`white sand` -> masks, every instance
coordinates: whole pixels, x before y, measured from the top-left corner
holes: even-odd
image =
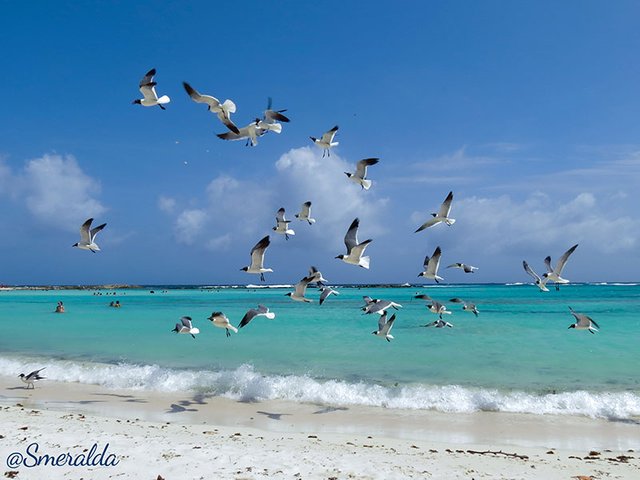
[[[315,405],[279,402],[241,403],[221,398],[201,397],[185,394],[163,394],[138,391],[110,391],[96,386],[48,382],[42,383],[34,390],[25,390],[15,379],[0,377],[0,458],[5,471],[18,471],[16,479],[156,479],[159,474],[166,480],[285,478],[290,479],[405,478],[450,479],[569,479],[580,475],[597,479],[640,479],[640,424],[632,422],[612,422],[575,417],[492,414],[455,415],[370,408],[332,409]],[[38,454],[60,455],[68,453],[74,458],[96,443],[98,453],[106,446],[119,462],[116,466],[45,466],[8,468],[6,462],[12,452],[18,452],[27,457],[27,466],[35,461],[26,452],[29,444],[38,443]],[[488,450],[512,455],[471,453]],[[598,450],[598,455],[589,455],[590,450]]]

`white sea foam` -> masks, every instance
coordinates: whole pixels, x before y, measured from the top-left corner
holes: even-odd
[[[640,394],[631,392],[594,392],[580,391],[540,394],[518,391],[501,391],[493,389],[471,388],[454,385],[442,386],[418,385],[386,386],[369,383],[353,383],[335,380],[318,380],[308,376],[286,375],[263,375],[246,364],[234,370],[212,371],[171,369],[153,365],[111,364],[57,360],[37,360],[33,358],[0,357],[0,375],[13,376],[47,366],[44,375],[50,380],[95,384],[114,389],[137,389],[170,392],[188,391],[212,394],[243,401],[278,400],[318,403],[339,406],[361,405],[401,409],[434,410],[453,413],[467,413],[482,411],[541,414],[563,414],[616,419],[626,419],[640,416]]]

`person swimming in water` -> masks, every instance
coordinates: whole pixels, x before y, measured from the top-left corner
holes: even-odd
[[[55,309],[55,313],[65,313],[65,308],[62,301],[59,301]]]

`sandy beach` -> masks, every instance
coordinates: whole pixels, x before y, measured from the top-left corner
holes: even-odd
[[[0,453],[7,477],[22,479],[122,478],[179,480],[221,478],[246,479],[262,478],[321,479],[337,478],[534,479],[604,478],[635,479],[640,471],[640,425],[633,421],[617,422],[569,416],[520,415],[499,413],[456,414],[360,407],[339,408],[286,402],[243,403],[224,398],[185,393],[162,393],[137,390],[114,391],[91,385],[47,381],[28,391],[16,379],[0,376]],[[41,456],[62,457],[61,465],[45,464]],[[16,465],[16,453],[20,454],[22,462]]]

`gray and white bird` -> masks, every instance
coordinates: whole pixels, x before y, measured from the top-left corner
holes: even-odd
[[[308,284],[312,282],[312,278],[307,276],[302,278],[294,287],[294,292],[290,292],[285,295],[289,296],[292,300],[300,302],[310,303],[313,301],[305,296],[306,291]]]
[[[479,311],[474,303],[471,303],[463,300],[459,298],[455,297],[456,298],[451,298],[449,301],[453,303],[460,303],[463,305],[462,310],[472,312],[477,318],[479,314]]]
[[[579,330],[587,330],[591,333],[594,334],[599,331],[599,326],[593,319],[586,315],[579,313],[575,312],[571,307],[569,307],[571,314],[576,318],[576,323],[572,324],[567,328],[569,329],[573,328]]]
[[[267,132],[272,131],[276,133],[281,133],[282,129],[282,126],[280,122],[288,123],[290,119],[282,114],[287,111],[286,109],[278,110],[272,110],[272,98],[268,96],[268,101],[267,108],[264,112],[263,117],[260,121],[258,126]]]
[[[317,221],[310,217],[311,211],[312,202],[308,201],[302,204],[301,211],[295,215],[296,219],[303,221],[307,221],[311,225]]]
[[[255,318],[261,316],[263,316],[271,320],[275,318],[275,313],[269,311],[267,307],[263,305],[258,305],[257,309],[251,309],[247,311],[238,326],[238,328],[242,328],[245,326]]]
[[[265,282],[264,273],[273,272],[272,269],[264,267],[264,256],[266,250],[270,244],[270,236],[265,236],[253,247],[250,253],[251,257],[251,265],[242,268],[241,270],[249,273],[260,274],[260,280]]]
[[[325,285],[323,284],[328,281],[323,277],[322,273],[314,266],[311,266],[309,270],[309,275],[307,276],[311,278],[311,279],[310,283],[314,283],[321,287]]]
[[[426,300],[432,302],[426,306],[431,312],[438,315],[441,320],[443,314],[451,314],[451,311],[447,310],[446,306],[440,302],[433,299],[430,296],[422,294],[424,295],[416,295],[414,298]]]
[[[275,232],[279,234],[284,235],[286,240],[288,240],[290,235],[295,235],[295,231],[289,227],[290,220],[285,219],[285,208],[281,208],[277,211],[276,220],[276,226],[272,228]]]
[[[323,159],[325,155],[330,156],[330,149],[340,144],[337,142],[333,142],[334,138],[339,127],[336,125],[330,130],[322,135],[320,139],[310,136],[311,139],[318,147],[323,149]]]
[[[454,326],[452,324],[448,322],[441,319],[439,319],[425,325],[422,326],[425,327],[429,327],[433,326],[437,328],[442,328],[446,327],[451,328]]]
[[[575,250],[578,246],[578,243],[569,249],[561,256],[556,265],[554,269],[551,264],[551,257],[547,256],[544,260],[547,270],[547,272],[543,274],[543,277],[547,279],[547,281],[553,281],[556,285],[556,290],[559,290],[559,284],[566,284],[571,281],[561,277],[561,274],[569,257]]]
[[[449,218],[450,211],[453,198],[453,193],[451,190],[448,195],[442,204],[438,212],[430,214],[434,217],[428,220],[418,228],[415,232],[416,233],[442,222],[446,223],[449,226],[453,225],[456,220],[452,218]]]
[[[138,104],[147,107],[159,106],[163,110],[167,109],[163,105],[170,102],[170,98],[166,95],[158,97],[154,87],[158,84],[153,79],[156,73],[156,69],[154,68],[147,72],[140,82],[139,85],[139,89],[143,96],[143,98],[134,100],[131,104]]]
[[[81,225],[80,230],[80,235],[81,237],[80,242],[75,243],[72,247],[76,247],[84,250],[89,250],[95,253],[100,250],[99,246],[95,242],[95,238],[98,233],[106,226],[106,223],[100,225],[92,229],[90,228],[93,218],[90,218]]]
[[[347,255],[342,254],[335,257],[336,259],[340,259],[346,263],[362,267],[362,268],[369,269],[370,261],[370,256],[362,256],[367,247],[372,241],[372,239],[368,239],[360,243],[358,242],[357,233],[359,226],[359,219],[355,218],[348,230],[345,236],[344,240],[347,250]]]
[[[427,278],[435,280],[437,284],[438,283],[444,280],[442,277],[438,276],[438,270],[440,261],[441,253],[441,248],[437,246],[432,256],[426,256],[423,265],[425,270],[418,275]]]
[[[548,292],[550,290],[546,286],[548,279],[546,278],[543,279],[537,275],[537,274],[528,264],[524,259],[523,262],[523,267],[526,273],[528,273],[534,280],[535,285],[542,291]]]
[[[362,189],[369,190],[372,184],[372,180],[366,179],[367,171],[367,167],[377,164],[379,162],[379,158],[369,158],[361,160],[357,163],[356,173],[344,172],[350,180],[360,185]]]
[[[206,104],[209,111],[216,114],[221,122],[231,131],[236,134],[240,134],[240,129],[231,121],[231,114],[236,112],[236,106],[234,102],[228,99],[221,103],[218,99],[212,96],[201,94],[186,82],[183,82],[183,86],[186,92],[194,102]]]
[[[228,140],[232,141],[246,139],[245,146],[250,146],[255,147],[258,143],[258,138],[267,132],[259,126],[260,122],[260,119],[256,119],[246,126],[239,129],[237,133],[234,131],[226,132],[221,134],[217,134],[218,137],[224,140]]]
[[[398,303],[392,301],[380,299],[373,299],[361,308],[365,314],[371,314],[375,313],[382,314],[386,312],[389,308],[393,308],[397,310],[403,306]]]
[[[321,292],[319,301],[319,305],[322,305],[327,298],[332,294],[339,295],[339,292],[329,287],[325,286],[324,286],[320,288]]]
[[[462,263],[455,263],[450,265],[449,265],[445,268],[456,268],[460,269],[464,271],[464,273],[474,273],[477,269],[478,271],[478,267],[477,267]]]
[[[188,316],[183,316],[180,320],[180,322],[176,324],[172,331],[178,334],[190,334],[195,339],[195,335],[200,333],[199,329],[193,326],[192,322],[192,318]]]
[[[227,338],[231,336],[230,330],[237,334],[238,329],[232,325],[229,320],[224,313],[220,312],[212,312],[211,316],[207,318],[209,319],[215,327],[225,329]]]
[[[372,334],[385,339],[389,342],[394,338],[390,333],[397,315],[393,314],[387,321],[387,314],[385,311],[380,317],[378,323],[378,329],[372,332]]]
[[[23,383],[27,384],[27,389],[32,388],[30,389],[35,389],[34,382],[41,380],[46,378],[38,374],[47,367],[43,367],[43,368],[33,371],[26,375],[22,373],[19,376],[19,377]]]

